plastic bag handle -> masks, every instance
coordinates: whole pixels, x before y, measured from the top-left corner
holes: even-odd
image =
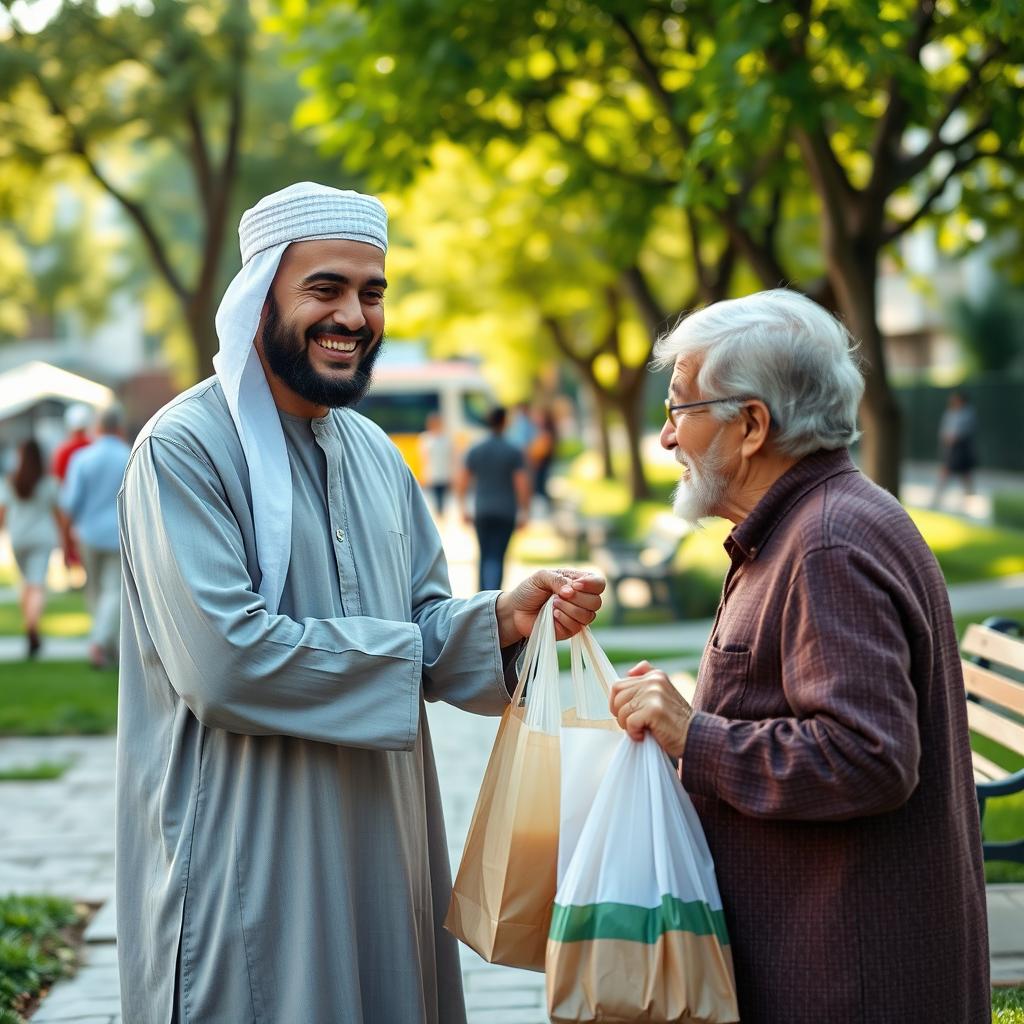
[[[561,721],[561,704],[553,608],[553,597],[542,606],[535,620],[524,654],[523,664],[512,700],[513,706],[526,706],[525,723],[532,729],[557,735]]]
[[[598,721],[612,718],[608,704],[611,686],[620,676],[612,665],[589,628],[585,628],[570,639],[570,664],[577,716],[582,719]]]

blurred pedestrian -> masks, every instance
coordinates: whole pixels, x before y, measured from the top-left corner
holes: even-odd
[[[425,430],[419,437],[422,482],[432,496],[437,516],[443,516],[447,493],[450,487],[453,473],[454,453],[451,439],[445,431],[440,413],[435,412],[428,415]]]
[[[95,418],[94,410],[82,403],[77,403],[68,407],[65,413],[64,420],[67,436],[55,450],[51,462],[51,472],[61,485],[65,479],[71,457],[77,452],[91,443],[90,431]],[[64,545],[64,554],[65,564],[69,570],[81,566],[81,560],[73,539],[65,532]]]
[[[21,577],[19,600],[27,642],[27,654],[29,658],[35,657],[41,645],[39,626],[46,602],[46,577],[51,553],[58,544],[62,520],[58,502],[58,485],[55,478],[45,473],[43,456],[39,445],[33,438],[19,444],[15,467],[6,480],[0,480],[0,529],[6,525],[16,564]]]
[[[990,1024],[989,959],[982,849],[960,658],[946,584],[933,554],[899,501],[861,474],[850,458],[864,385],[844,326],[806,296],[778,289],[712,305],[683,320],[654,350],[658,361],[673,368],[661,443],[682,467],[674,508],[690,522],[714,514],[735,524],[725,544],[731,563],[690,706],[664,673],[642,662],[612,688],[612,711],[635,740],[647,730],[675,761],[704,827],[720,885],[743,1024],[819,1024],[830,1022]]]
[[[505,440],[520,450],[525,458],[529,448],[537,433],[537,429],[532,416],[530,403],[520,402],[513,407],[510,413],[506,412],[506,428],[504,434]]]
[[[67,435],[54,451],[51,462],[51,472],[61,484],[65,479],[68,465],[72,456],[78,451],[91,443],[89,432],[94,420],[94,411],[88,406],[81,403],[70,405],[65,413],[64,420]]]
[[[469,450],[457,483],[457,489],[465,521],[473,523],[479,544],[479,586],[481,590],[500,590],[504,571],[504,560],[513,531],[527,522],[531,490],[523,453],[503,436],[507,415],[504,407],[496,407],[487,418],[491,436]],[[468,492],[472,489],[474,493],[474,512],[470,518],[466,503]]]
[[[976,419],[975,411],[961,391],[954,391],[950,395],[940,423],[939,436],[941,463],[938,480],[932,502],[933,508],[938,506],[943,492],[951,476],[959,477],[965,498],[973,492],[972,473],[977,463],[975,449]]]
[[[90,663],[99,669],[117,662],[121,577],[116,500],[131,449],[123,439],[122,415],[118,408],[110,407],[101,414],[96,437],[92,444],[74,454],[70,461],[61,497],[61,505],[68,518],[65,540],[65,550],[69,541],[78,547],[86,573],[86,600],[92,620],[89,653]]]
[[[551,501],[547,488],[551,465],[554,460],[558,437],[556,420],[549,407],[534,409],[533,421],[536,432],[527,450],[528,459],[530,464],[534,494],[542,499],[546,508],[550,511]]]

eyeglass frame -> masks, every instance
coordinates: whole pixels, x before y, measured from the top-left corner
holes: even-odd
[[[754,396],[743,397],[735,396],[674,404],[669,397],[664,400],[664,405],[667,419],[675,429],[679,426],[674,413],[684,409],[727,402],[747,402],[757,400]]]

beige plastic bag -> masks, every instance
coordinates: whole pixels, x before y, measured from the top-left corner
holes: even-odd
[[[539,613],[527,647],[516,692],[502,719],[483,780],[456,880],[445,927],[490,962],[543,971],[555,892],[560,820],[560,726],[579,721],[576,709],[607,704],[607,692],[585,695],[585,687],[595,685],[594,679],[573,674],[574,694],[570,707],[563,712],[551,600]]]

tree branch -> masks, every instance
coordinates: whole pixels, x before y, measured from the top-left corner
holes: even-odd
[[[68,151],[81,158],[94,178],[106,192],[120,204],[139,229],[157,268],[172,291],[183,305],[187,306],[190,299],[190,294],[170,261],[164,245],[148,215],[140,204],[123,193],[108,179],[89,152],[86,142],[79,130],[52,90],[39,69],[33,69],[32,73],[51,111],[66,127],[69,137]],[[15,21],[11,19],[12,32],[19,42],[23,42],[24,36]]]
[[[229,117],[223,158],[216,174],[210,166],[204,141],[202,151],[206,158],[205,175],[205,187],[202,192],[202,201],[207,214],[207,228],[193,314],[196,323],[211,312],[208,308],[213,291],[217,268],[223,246],[232,189],[238,173],[241,133],[244,121],[244,104],[248,50],[248,36],[239,32],[233,50],[235,65],[229,102]],[[202,125],[195,113],[196,126],[202,139]],[[202,177],[197,166],[197,180],[202,182]]]
[[[654,294],[646,277],[639,265],[633,264],[624,270],[622,276],[623,283],[630,298],[638,310],[642,321],[650,337],[655,338],[662,332],[667,324],[668,316]]]
[[[693,261],[698,284],[698,289],[701,294],[707,296],[711,286],[711,278],[701,250],[701,243],[700,232],[694,211],[684,208],[680,210],[686,222],[687,231],[690,239],[691,256]]]
[[[539,112],[545,128],[564,146],[582,155],[597,169],[613,177],[639,185],[662,190],[667,190],[675,187],[679,184],[677,180],[665,177],[657,177],[629,172],[619,165],[606,163],[595,157],[581,140],[567,137],[553,123],[546,108],[542,106]]]
[[[904,220],[888,224],[882,236],[882,244],[887,245],[910,230],[930,209],[941,196],[952,179],[972,163],[987,155],[979,150],[972,150],[971,152],[957,158],[943,177],[934,185],[913,214]]]
[[[884,199],[891,191],[890,182],[894,168],[898,162],[898,152],[909,117],[910,107],[905,95],[899,91],[897,75],[893,74],[889,78],[887,89],[888,103],[883,116],[879,119],[877,131],[871,145],[872,175],[865,191],[876,199]],[[915,16],[915,28],[908,45],[907,52],[909,58],[917,64],[933,20],[936,7],[935,0],[920,0]]]
[[[199,195],[206,215],[210,215],[213,196],[212,174],[209,151],[202,122],[194,103],[189,102],[185,112],[185,119],[188,130],[193,170]]]
[[[600,346],[602,352],[618,358],[619,354],[619,330],[621,319],[620,296],[614,284],[607,284],[604,289],[605,303],[609,318],[609,322]]]
[[[668,118],[678,139],[684,150],[689,148],[692,141],[689,131],[684,124],[678,122],[672,96],[666,89],[661,80],[656,66],[648,54],[645,47],[625,16],[621,14],[612,14],[611,19],[620,29],[626,37],[638,63],[641,76],[649,89],[661,105],[665,114]]]
[[[556,347],[573,365],[577,367],[596,390],[603,393],[603,389],[597,380],[593,367],[593,361],[597,353],[593,353],[588,357],[581,354],[575,349],[562,322],[553,316],[546,314],[540,317],[551,335]]]
[[[981,71],[1006,48],[1000,41],[992,44],[976,65],[972,66],[967,80],[949,96],[943,112],[933,127],[931,138],[922,150],[897,162],[892,175],[893,185],[891,191],[907,183],[928,167],[933,158],[941,152],[955,150],[963,141],[949,143],[942,139],[941,132],[953,114],[980,83]]]

